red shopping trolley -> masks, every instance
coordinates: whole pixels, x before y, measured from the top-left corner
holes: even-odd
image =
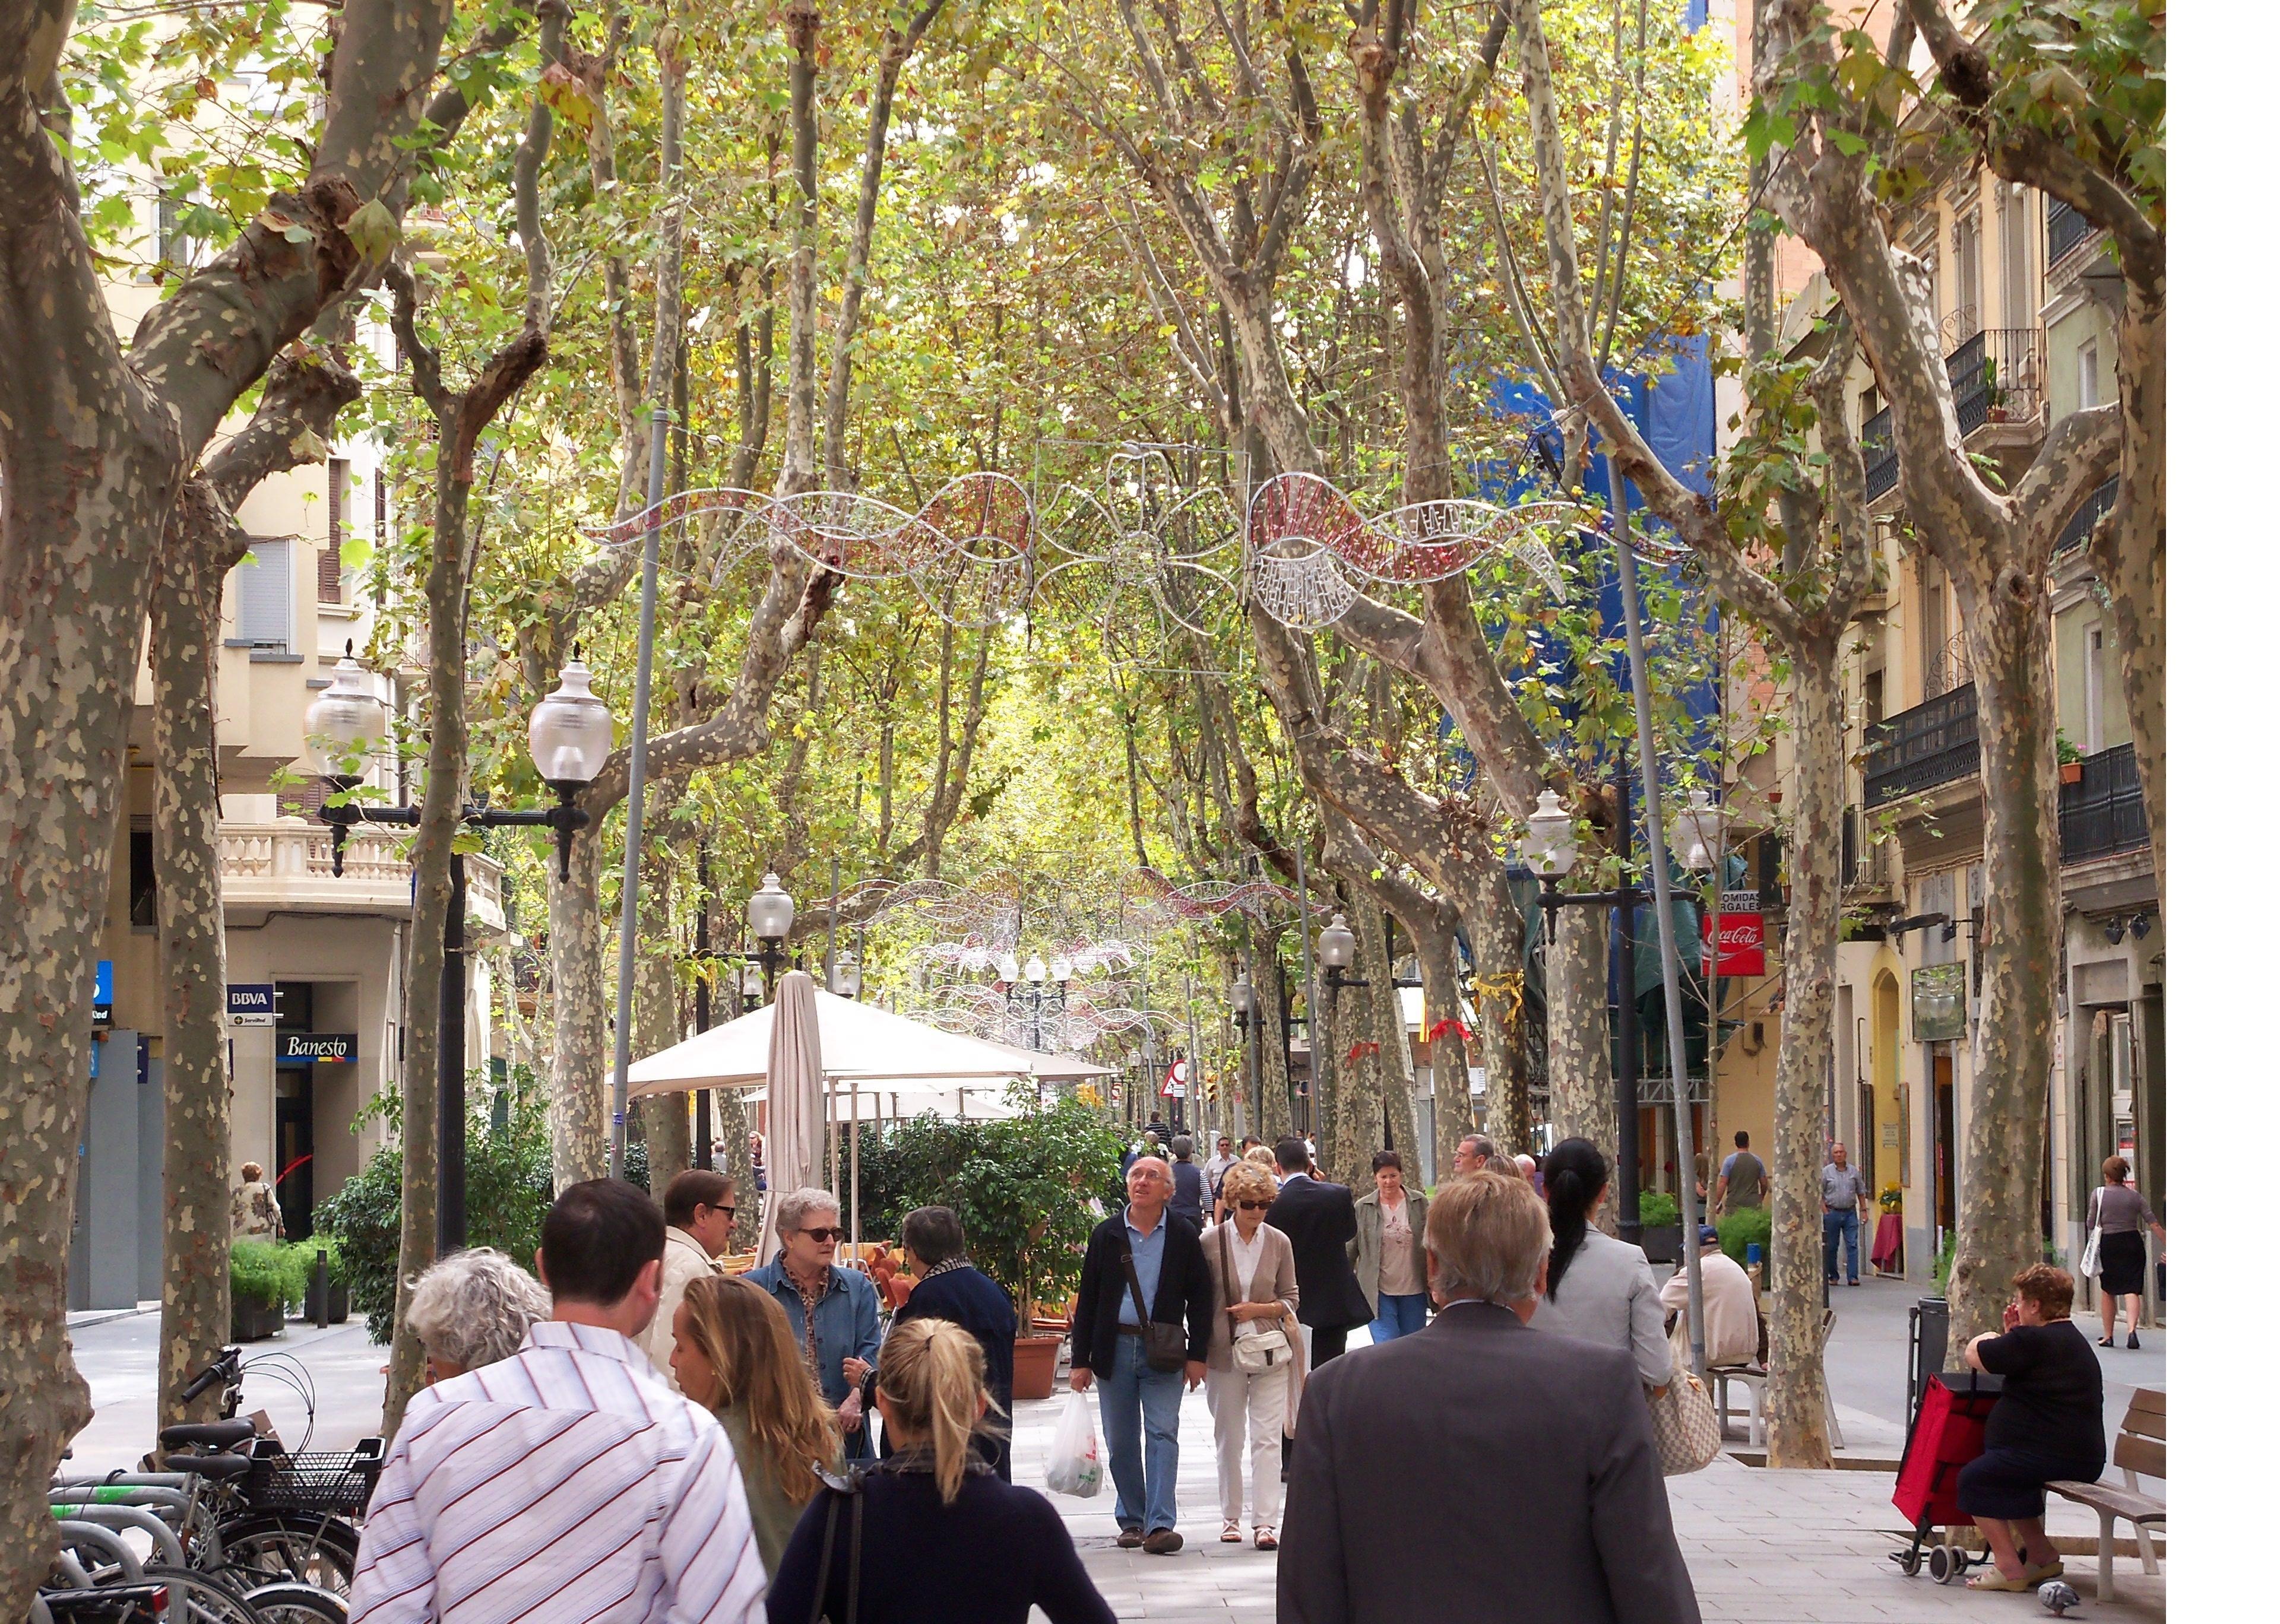
[[[1924,1384],[1898,1476],[1892,1502],[1914,1527],[1908,1547],[1891,1555],[1903,1572],[1912,1577],[1927,1565],[1936,1583],[1950,1583],[1986,1557],[1974,1558],[1953,1541],[1953,1531],[1972,1525],[1955,1500],[1960,1469],[1983,1452],[1986,1421],[2002,1387],[2000,1377],[1968,1371],[1939,1373]]]

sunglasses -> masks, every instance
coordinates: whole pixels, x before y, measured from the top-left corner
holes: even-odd
[[[738,1211],[738,1206],[731,1205],[699,1204],[716,1212],[734,1218]]]
[[[1253,1201],[1246,1200],[1235,1203],[1240,1210],[1248,1211],[1265,1212],[1271,1207],[1272,1203],[1267,1201]]]
[[[847,1232],[840,1227],[816,1227],[798,1229],[791,1232],[803,1235],[817,1243],[835,1243],[844,1240]]]

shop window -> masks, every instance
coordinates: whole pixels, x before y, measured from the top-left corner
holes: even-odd
[[[130,830],[129,868],[129,921],[132,927],[155,929],[158,926],[158,887],[155,872],[155,850],[153,832],[146,827]]]

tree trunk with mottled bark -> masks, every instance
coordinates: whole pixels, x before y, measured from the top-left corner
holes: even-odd
[[[1618,1130],[1613,1069],[1609,1054],[1607,989],[1610,911],[1591,905],[1561,909],[1555,935],[1547,930],[1544,974],[1547,985],[1547,1048],[1552,1141],[1580,1135],[1604,1148],[1613,1148]]]

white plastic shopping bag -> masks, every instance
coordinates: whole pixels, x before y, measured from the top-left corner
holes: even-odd
[[[1090,1403],[1083,1394],[1069,1393],[1046,1459],[1046,1487],[1057,1493],[1088,1498],[1098,1494],[1104,1484],[1103,1463]]]

